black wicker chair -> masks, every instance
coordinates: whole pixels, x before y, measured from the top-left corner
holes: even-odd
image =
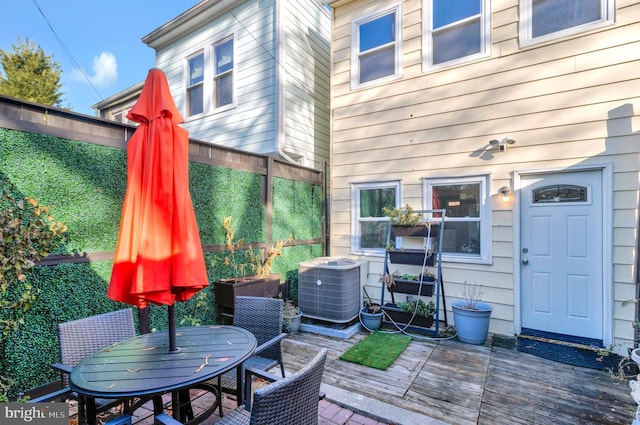
[[[127,401],[116,399],[97,399],[82,397],[70,390],[68,376],[74,366],[85,357],[103,348],[125,339],[136,337],[132,309],[125,309],[58,324],[58,334],[61,362],[52,365],[53,368],[61,372],[61,379],[64,387],[58,391],[30,400],[32,402],[52,401],[56,399],[73,398],[78,400],[78,420],[80,424],[89,423],[94,424],[97,414],[121,404],[130,407]]]
[[[279,299],[258,297],[237,296],[235,300],[233,325],[243,328],[253,333],[257,340],[258,346],[253,356],[243,363],[243,367],[267,371],[280,364],[281,375],[285,377],[285,372],[282,353],[281,342],[287,334],[282,332],[282,321],[283,301]],[[218,378],[218,385],[219,391],[235,395],[238,401],[238,405],[242,404],[242,382],[237,382],[238,371],[230,371]],[[219,408],[222,417],[222,402]],[[242,372],[239,376],[242,380]]]
[[[271,425],[318,425],[318,410],[319,398],[323,396],[320,390],[322,376],[327,355],[327,349],[323,348],[306,366],[297,372],[285,378],[281,378],[263,371],[249,368],[245,368],[245,406],[240,406],[215,423],[221,425],[246,425],[250,424]],[[180,422],[163,413],[155,415],[155,423],[163,425],[180,425]],[[251,389],[251,384],[253,376],[272,382],[272,383],[256,390],[252,398]],[[104,425],[132,425],[131,416],[126,415],[110,420]]]
[[[273,425],[311,425],[318,424],[318,409],[321,381],[327,354],[327,350],[323,348],[311,361],[310,363],[297,372],[285,378],[281,378],[255,369],[245,368],[245,405],[237,408],[215,424],[223,425],[246,425],[250,424]],[[251,396],[251,387],[252,375],[274,383],[257,389]]]

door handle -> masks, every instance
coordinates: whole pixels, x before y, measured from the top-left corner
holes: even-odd
[[[522,259],[521,261],[523,265],[528,265],[529,261],[528,259]]]

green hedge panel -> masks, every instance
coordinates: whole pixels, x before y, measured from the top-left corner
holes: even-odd
[[[0,128],[0,172],[6,175],[21,194],[35,198],[43,205],[51,205],[54,218],[68,226],[69,241],[58,253],[113,251],[116,245],[122,205],[126,188],[126,150],[43,135]],[[58,323],[130,307],[107,299],[106,292],[112,268],[112,261],[98,262],[37,267],[29,279],[33,285],[41,290],[41,299],[25,317],[26,325],[0,343],[0,371],[15,381],[10,397],[58,378],[48,365],[59,361],[57,330]],[[218,245],[226,243],[222,221],[225,216],[232,216],[237,238],[249,243],[266,241],[265,177],[255,173],[198,163],[189,163],[191,194],[203,245]],[[273,240],[285,239],[291,234],[297,241],[322,237],[322,191],[319,186],[275,177],[273,191]],[[176,320],[179,325],[216,324],[215,297],[211,285],[186,302],[176,304]],[[275,259],[273,272],[281,274],[284,279],[296,274],[299,262],[322,256],[322,244],[284,247],[282,256]],[[233,270],[224,265],[225,252],[206,252],[205,259],[209,282],[233,275]],[[155,330],[167,329],[167,306],[150,306],[150,327]]]

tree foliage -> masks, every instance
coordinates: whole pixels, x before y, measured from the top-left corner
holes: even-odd
[[[66,227],[62,224],[53,220],[48,207],[40,206],[34,198],[16,198],[14,194],[15,190],[6,178],[0,178],[1,187],[0,210],[0,294],[0,341],[10,332],[15,330],[24,322],[19,312],[26,312],[38,299],[39,291],[33,288],[26,278],[33,270],[36,261],[46,257],[49,252],[65,240]]]
[[[62,86],[61,81],[61,66],[59,62],[53,60],[53,55],[47,56],[40,46],[36,46],[34,42],[26,38],[24,42],[18,37],[17,45],[12,45],[13,53],[0,49],[0,64],[4,72],[0,76],[0,94],[41,104],[61,107],[63,94],[60,90]]]

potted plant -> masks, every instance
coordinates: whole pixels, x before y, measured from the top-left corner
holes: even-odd
[[[433,324],[434,320],[435,304],[433,300],[426,303],[418,298],[407,302],[400,302],[396,304],[385,304],[383,309],[387,316],[395,323],[401,325],[408,325],[425,328],[431,328]]]
[[[290,300],[286,300],[283,307],[283,331],[289,334],[293,334],[298,332],[301,323],[301,319],[303,314],[297,306]]]
[[[473,344],[483,344],[487,337],[492,309],[491,305],[485,302],[481,301],[482,292],[480,286],[475,283],[472,284],[465,281],[463,296],[462,300],[456,300],[451,303],[458,339],[463,342]]]
[[[233,309],[235,301],[235,297],[239,295],[243,296],[278,297],[280,290],[280,274],[271,274],[274,258],[282,256],[282,248],[292,240],[291,235],[287,240],[279,241],[264,253],[257,254],[249,244],[245,250],[243,240],[235,241],[235,233],[232,226],[232,217],[224,217],[223,226],[226,232],[226,239],[227,255],[223,263],[234,270],[234,276],[214,281],[214,290],[219,319],[226,310]]]
[[[429,236],[433,237],[437,236],[437,226],[432,227],[430,222],[423,220],[423,215],[415,212],[407,203],[404,208],[391,208],[383,207],[383,213],[389,217],[393,232],[395,236],[406,237],[425,237]]]
[[[363,288],[364,291],[365,305],[360,311],[359,315],[361,324],[369,331],[374,331],[380,329],[382,322],[384,312],[379,304],[373,303],[371,299]]]
[[[368,303],[360,310],[360,319],[361,323],[366,330],[373,331],[380,329],[384,312],[379,304],[372,304]]]

